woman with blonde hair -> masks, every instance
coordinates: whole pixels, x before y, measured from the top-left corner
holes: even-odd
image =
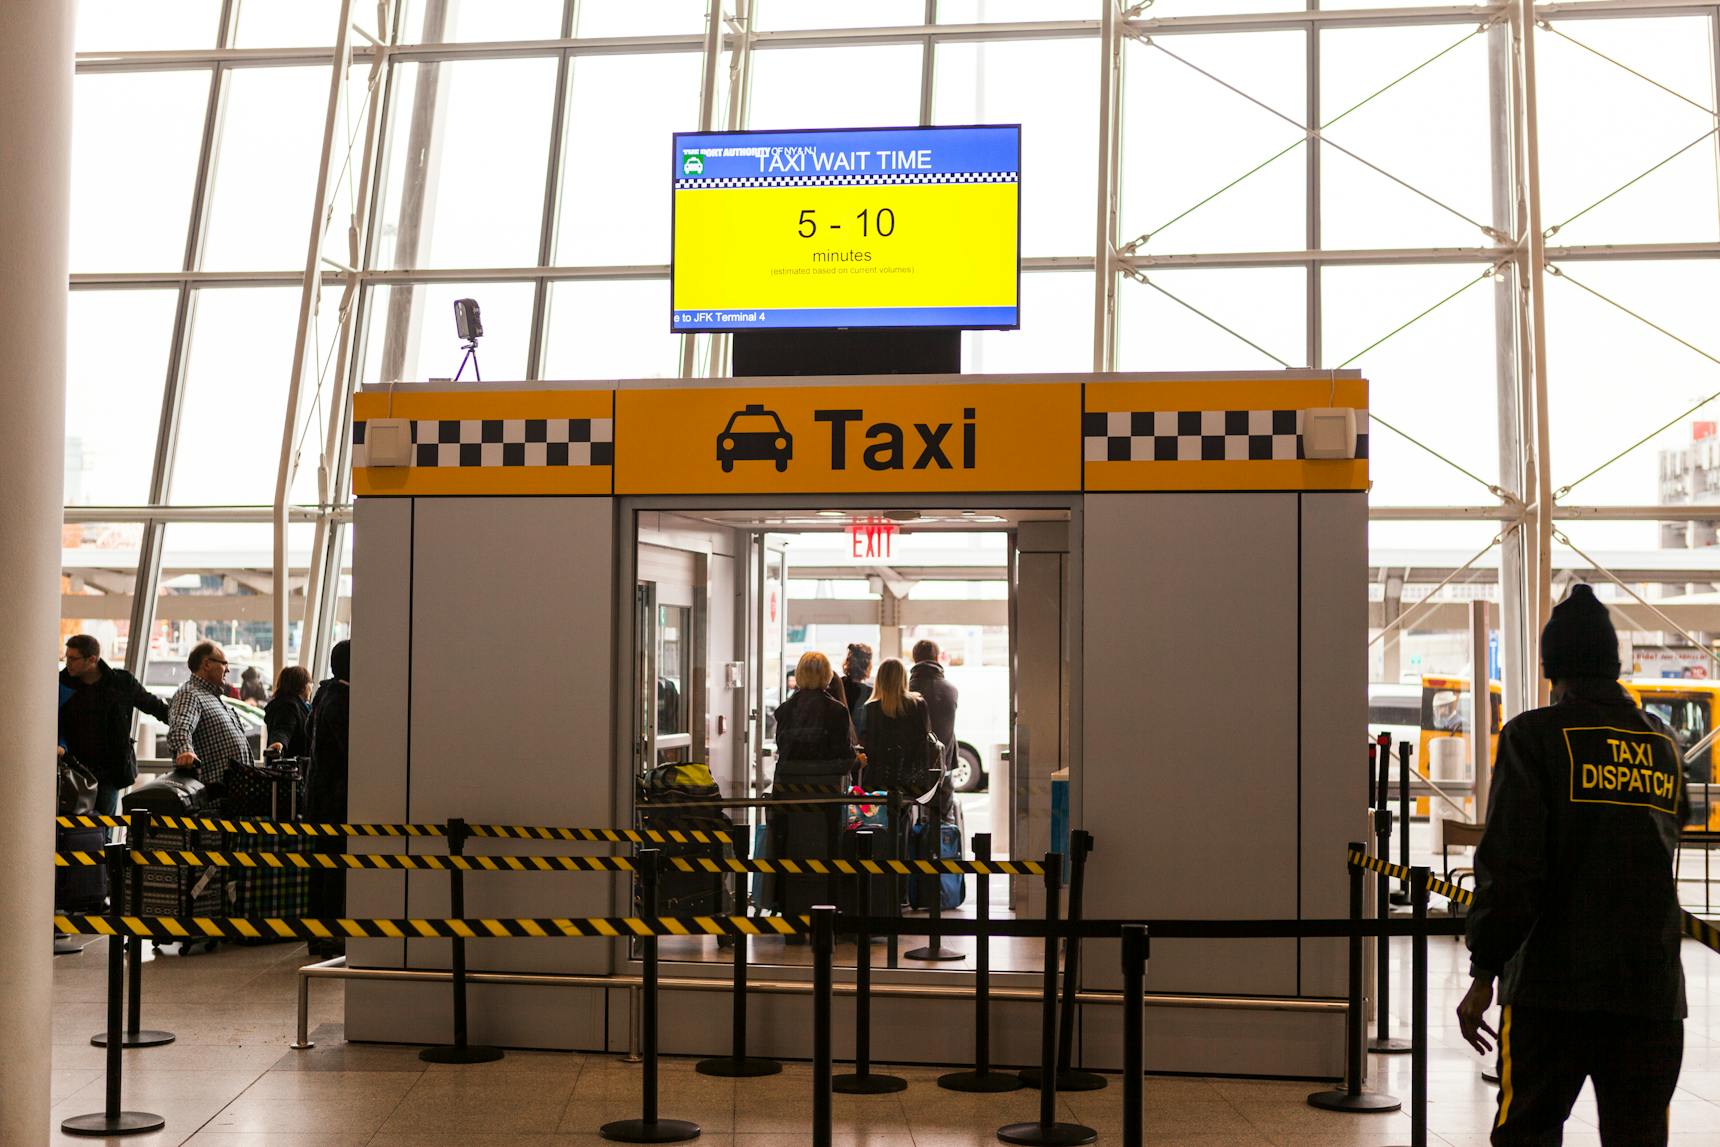
[[[919,795],[929,784],[926,767],[933,745],[927,706],[919,694],[909,691],[907,672],[900,659],[890,658],[882,662],[876,673],[872,698],[865,706],[863,745],[868,763],[865,782],[869,789],[884,789],[908,796]]]
[[[829,660],[822,652],[808,651],[801,656],[795,671],[795,692],[775,710],[777,760],[782,761],[836,761],[854,757],[852,727],[846,706],[829,692],[833,674]]]

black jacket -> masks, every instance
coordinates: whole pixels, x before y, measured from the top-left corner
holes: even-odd
[[[846,701],[857,736],[864,738],[867,715],[865,707],[873,692],[873,685],[863,679],[847,676],[841,678]]]
[[[300,758],[311,756],[311,748],[309,721],[310,717],[309,707],[298,698],[277,693],[266,705],[264,712],[267,735],[266,743],[281,743],[283,757]]]
[[[946,680],[942,666],[935,662],[916,662],[909,672],[909,689],[923,698],[927,707],[931,730],[944,746],[944,767],[950,769],[955,765],[957,749],[954,727],[958,705],[958,689]]]
[[[69,752],[87,766],[102,784],[116,788],[130,785],[137,777],[136,755],[131,733],[133,708],[165,722],[168,718],[169,703],[146,690],[131,674],[99,660],[101,675],[95,683],[87,685],[63,670],[60,674],[59,738]]]
[[[1686,794],[1676,743],[1664,722],[1640,710],[1616,681],[1572,683],[1560,703],[1519,715],[1501,730],[1486,829],[1476,855],[1476,901],[1466,925],[1473,974],[1502,975],[1502,1003],[1566,1010],[1593,1010],[1664,1019],[1683,1017],[1686,1005],[1680,954],[1681,917],[1672,870]]]
[[[910,798],[922,795],[928,785],[927,771],[930,729],[927,706],[921,698],[909,695],[905,709],[894,717],[887,715],[876,700],[865,706],[863,745],[868,759],[861,782],[868,790],[891,790]]]
[[[310,716],[311,767],[306,782],[306,817],[314,821],[344,821],[348,814],[349,715],[350,684],[331,678],[320,685],[315,696]]]
[[[800,689],[775,709],[776,731],[776,753],[778,761],[833,761],[851,758],[854,742],[848,710],[842,703],[822,690]]]

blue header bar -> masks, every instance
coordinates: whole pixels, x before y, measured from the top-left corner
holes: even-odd
[[[676,133],[673,140],[672,178],[684,187],[703,181],[769,177],[865,177],[982,172],[1018,174],[1020,161],[1020,125],[993,126],[697,133]]]

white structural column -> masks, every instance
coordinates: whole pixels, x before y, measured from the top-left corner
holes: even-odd
[[[53,754],[57,701],[53,678],[58,641],[60,532],[63,495],[65,363],[73,61],[73,5],[58,3],[19,3],[0,6],[0,232],[7,236],[7,256],[0,264],[0,308],[13,335],[0,376],[0,396],[12,441],[0,458],[0,695],[7,699],[7,734],[0,752],[0,783],[8,794],[0,804],[0,1049],[0,1144],[24,1147],[49,1141],[52,867]]]

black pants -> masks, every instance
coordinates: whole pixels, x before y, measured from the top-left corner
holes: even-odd
[[[1607,1013],[1507,1007],[1501,1022],[1499,1107],[1491,1140],[1494,1147],[1559,1147],[1563,1140],[1563,1126],[1586,1080],[1593,1079],[1602,1141],[1608,1147],[1662,1147],[1668,1142],[1668,1109],[1676,1087],[1683,1052],[1683,1021],[1657,1020]]]

